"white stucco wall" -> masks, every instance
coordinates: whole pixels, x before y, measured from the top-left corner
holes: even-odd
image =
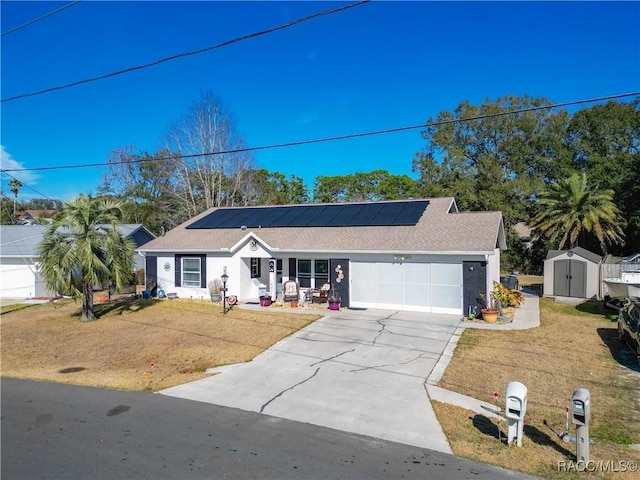
[[[496,248],[493,255],[486,256],[487,266],[487,296],[493,288],[493,281],[499,282],[500,278],[500,250]]]
[[[251,280],[249,258],[242,259],[240,251],[232,257],[223,256],[223,254],[208,254],[206,258],[206,285],[215,278],[221,278],[225,268],[228,276],[227,295],[235,295],[240,299],[251,297],[255,288],[255,298],[257,298],[257,289]],[[210,297],[208,288],[182,286],[175,287],[175,257],[173,253],[162,253],[157,256],[157,279],[158,289],[162,289],[167,293],[176,293],[178,297],[183,298],[206,299]],[[268,271],[268,258],[263,258],[262,272]],[[165,270],[165,265],[169,265],[169,270]]]
[[[553,259],[546,259],[543,263],[543,296],[553,296],[554,283],[553,278],[554,264]]]
[[[264,284],[272,297],[276,298],[283,282],[289,280],[289,258],[320,260],[345,257],[350,259],[350,262],[365,262],[398,263],[397,254],[371,254],[361,253],[355,254],[280,252],[271,252],[266,246],[258,244],[252,247],[248,239],[231,257],[227,252],[208,253],[206,259],[206,269],[207,283],[215,278],[220,278],[225,269],[228,275],[227,294],[237,296],[240,301],[257,301],[259,294],[258,282]],[[487,260],[487,291],[491,291],[493,279],[498,281],[500,276],[500,250],[496,249],[492,255],[437,255],[403,254],[405,258],[402,262],[410,264],[459,264],[462,272],[462,262],[466,260]],[[158,288],[168,293],[175,293],[181,298],[205,299],[209,297],[208,289],[192,287],[175,287],[175,257],[173,253],[166,252],[157,256]],[[281,260],[282,264],[281,279],[276,283],[276,273],[269,273],[269,261],[273,258]],[[261,263],[260,277],[256,279],[251,278],[250,258],[259,258]],[[462,285],[460,285],[460,298],[462,298]],[[168,271],[163,267],[169,265]],[[192,252],[197,255],[203,252]],[[433,285],[438,286],[437,280]],[[351,276],[348,281],[352,281]]]

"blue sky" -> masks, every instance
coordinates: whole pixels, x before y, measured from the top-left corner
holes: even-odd
[[[104,162],[111,150],[128,145],[151,152],[160,147],[169,122],[177,120],[202,93],[209,90],[221,98],[237,119],[237,126],[249,146],[268,145],[420,124],[467,99],[475,104],[509,94],[543,96],[556,103],[640,91],[640,2],[391,2],[375,1],[243,42],[124,75],[63,90],[1,103],[1,168],[30,168]],[[99,75],[213,45],[347,3],[337,2],[85,1],[1,38],[1,99]],[[302,177],[310,187],[317,175],[339,175],[376,169],[412,176],[412,158],[425,145],[418,129],[398,133],[255,152],[255,162],[262,168]],[[79,169],[10,173],[46,197],[68,200],[80,193],[97,192],[105,166]],[[70,2],[1,1],[2,33]],[[39,196],[24,186],[18,198]],[[2,175],[2,189],[8,194],[8,176]]]

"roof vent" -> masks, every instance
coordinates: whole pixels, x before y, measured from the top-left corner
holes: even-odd
[[[246,225],[242,225],[241,228],[241,230],[246,230],[247,228],[247,226]]]

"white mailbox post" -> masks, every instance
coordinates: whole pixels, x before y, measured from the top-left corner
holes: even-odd
[[[588,425],[590,420],[590,392],[583,388],[578,388],[573,392],[572,399],[572,421],[576,426],[576,456],[577,462],[589,463],[589,429]]]
[[[506,414],[508,422],[507,444],[511,445],[512,440],[516,439],[518,448],[522,446],[523,429],[524,421],[527,405],[527,399],[528,391],[526,386],[519,382],[514,381],[508,384],[506,392]]]

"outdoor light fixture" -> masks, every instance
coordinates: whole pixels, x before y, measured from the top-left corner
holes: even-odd
[[[223,285],[223,290],[222,288],[223,294],[223,314],[226,314],[226,290],[227,292],[226,284],[228,280],[229,277],[227,273],[227,268],[225,265],[224,270],[221,278]]]

